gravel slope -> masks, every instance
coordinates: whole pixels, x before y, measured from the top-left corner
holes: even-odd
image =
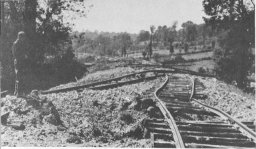
[[[206,104],[222,110],[241,121],[255,121],[256,114],[255,101],[255,95],[247,94],[243,92],[239,89],[234,86],[230,85],[227,84],[214,78],[199,78],[199,80],[203,83],[206,88],[207,89],[203,92],[208,95],[208,98],[202,101]]]
[[[1,146],[41,146],[45,147],[50,146],[58,147],[65,146],[105,147],[150,147],[150,139],[139,139],[132,137],[128,137],[127,135],[132,128],[137,126],[147,116],[142,110],[135,110],[133,102],[138,95],[153,87],[155,84],[159,84],[160,79],[131,85],[122,86],[114,89],[104,90],[101,91],[84,89],[80,94],[75,91],[64,93],[52,94],[39,96],[53,102],[64,124],[69,129],[61,130],[56,126],[52,125],[47,119],[44,119],[42,124],[36,121],[38,117],[38,111],[34,109],[30,110],[30,112],[24,115],[20,115],[16,113],[12,112],[8,120],[11,123],[18,121],[23,121],[26,128],[23,131],[15,130],[11,127],[3,126],[1,136],[2,142]],[[13,107],[18,104],[25,104],[22,99],[10,96],[6,96],[5,101],[12,101],[8,104],[6,103],[4,107],[7,108]],[[132,120],[128,121],[121,118],[124,114],[132,116]],[[125,108],[124,104],[129,101],[131,104]]]

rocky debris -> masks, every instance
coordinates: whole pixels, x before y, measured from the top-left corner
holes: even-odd
[[[56,107],[53,105],[52,101],[48,101],[44,100],[46,101],[41,102],[41,108],[39,110],[40,115],[39,113],[39,115],[40,121],[41,123],[44,118],[45,122],[49,122],[48,123],[58,126],[56,125],[62,125],[63,123],[60,118],[60,116],[57,110],[56,111]]]
[[[81,144],[82,143],[81,139],[77,136],[70,136],[67,140],[68,144],[69,143]]]
[[[105,80],[113,78],[118,77],[129,74],[137,72],[136,71],[136,70],[132,68],[128,67],[120,67],[109,70],[99,71],[92,73],[91,73],[87,75],[83,78],[75,82],[70,83],[61,85],[50,89],[51,90],[64,88],[69,87],[82,85],[91,83]]]
[[[133,123],[134,122],[134,118],[132,116],[129,112],[122,112],[121,114],[120,112],[119,119],[123,121],[127,124]]]
[[[8,112],[2,115],[1,116],[1,124],[3,125],[7,125],[7,120],[9,116],[10,113]]]
[[[152,118],[156,116],[156,108],[152,106],[151,106],[147,108],[147,114],[148,114],[150,118]]]
[[[142,109],[146,109],[151,106],[155,106],[156,104],[153,99],[145,98],[143,99],[141,99],[141,107]]]
[[[25,125],[21,122],[22,123],[15,123],[7,125],[9,126],[16,130],[24,130],[25,129]]]
[[[239,89],[232,85],[229,85],[225,83],[214,78],[208,78],[198,77],[198,78],[203,84],[206,88],[203,93],[209,96],[205,99],[201,101],[208,105],[209,105],[224,111],[228,113],[232,116],[236,118],[241,121],[255,121],[256,113],[256,107],[252,105],[255,105],[255,94],[249,94],[245,93]]]
[[[11,111],[8,121],[13,124],[16,121],[24,121],[25,129],[18,133],[13,129],[8,129],[11,127],[4,127],[1,135],[2,145],[7,146],[53,146],[57,147],[66,146],[70,146],[70,144],[81,143],[78,145],[90,147],[94,146],[117,147],[125,147],[125,145],[135,147],[147,146],[146,141],[148,140],[136,141],[136,133],[132,133],[133,132],[139,132],[141,128],[131,127],[131,126],[136,125],[139,119],[148,116],[142,110],[135,110],[133,106],[136,104],[136,99],[137,97],[161,82],[161,78],[156,80],[148,81],[106,90],[95,90],[85,89],[81,92],[73,91],[63,93],[43,95],[38,95],[39,99],[35,98],[34,99],[39,100],[39,107],[33,106],[38,104],[34,104],[26,105],[26,99],[9,96],[4,99],[6,101],[4,106],[9,109],[13,109],[19,104],[21,108],[16,113]],[[129,113],[131,119],[120,120],[120,113]],[[20,111],[24,111],[30,109],[27,113],[20,114]],[[131,135],[126,135],[126,132],[130,132]],[[58,114],[53,114],[57,111]],[[145,145],[140,146],[141,143]],[[59,124],[62,122],[63,125]],[[14,102],[16,106],[13,105]]]
[[[144,119],[140,120],[134,124],[130,126],[127,128],[126,127],[125,133],[124,135],[128,137],[131,137],[137,139],[142,139],[144,136],[144,129],[145,131],[143,124],[142,125],[143,120]]]

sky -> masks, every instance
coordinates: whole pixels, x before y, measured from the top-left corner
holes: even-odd
[[[150,25],[155,25],[156,27],[160,25],[164,25],[171,26],[174,21],[178,21],[178,28],[180,28],[181,24],[189,20],[193,22],[198,24],[203,22],[202,16],[204,16],[203,8],[202,4],[202,0],[87,0],[88,5],[93,4],[93,7],[88,11],[87,17],[81,18],[74,20],[75,25],[74,30],[83,31],[88,30],[92,31],[99,30],[97,31],[118,32],[122,32],[137,33],[141,30],[149,30]]]

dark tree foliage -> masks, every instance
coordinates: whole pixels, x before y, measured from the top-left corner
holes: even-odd
[[[184,30],[184,35],[185,33],[184,37],[185,35],[185,40],[189,42],[194,41],[196,38],[197,33],[196,24],[195,25],[192,21],[188,21],[184,23],[183,22],[182,26]]]
[[[216,49],[215,53],[216,71],[219,76],[223,79],[229,82],[233,81],[237,82],[238,87],[242,88],[246,87],[246,79],[252,66],[254,60],[251,55],[250,48],[254,47],[255,43],[255,19],[255,7],[253,1],[243,0],[204,0],[203,4],[205,12],[209,17],[208,18],[204,18],[206,23],[212,25],[212,27],[221,33],[219,40],[219,42],[221,49]]]
[[[138,43],[139,42],[144,41],[146,41],[150,39],[150,33],[151,32],[147,31],[142,30],[142,32],[141,30],[137,38]]]
[[[82,16],[86,14],[86,12],[80,10],[85,10],[85,3],[81,0],[80,1],[76,0],[73,1],[69,0],[26,0],[22,1],[5,1],[4,6],[4,21],[3,23],[4,31],[1,36],[1,63],[3,68],[2,75],[2,88],[8,89],[12,90],[14,78],[13,61],[11,51],[12,43],[16,40],[18,31],[25,31],[26,35],[26,41],[29,46],[26,50],[29,52],[29,59],[31,66],[31,75],[33,74],[38,77],[39,81],[41,76],[46,75],[44,78],[50,78],[46,76],[51,74],[51,77],[55,76],[57,81],[61,81],[61,77],[58,76],[65,74],[69,77],[62,77],[68,81],[72,80],[76,77],[82,76],[82,72],[74,74],[78,68],[79,69],[84,72],[84,67],[78,63],[74,61],[73,56],[72,58],[71,40],[69,34],[72,24],[68,23],[64,23],[63,17],[67,14],[71,14],[75,16]],[[62,73],[69,69],[73,74]],[[60,65],[65,65],[65,68],[61,69]]]
[[[132,41],[130,35],[127,33],[123,33],[119,34],[116,38],[119,44],[118,45],[120,50],[121,47],[122,51],[123,52],[121,52],[123,56],[126,56],[127,52],[127,49],[131,47],[132,43]]]

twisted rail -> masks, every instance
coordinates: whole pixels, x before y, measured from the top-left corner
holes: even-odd
[[[230,116],[230,115],[225,112],[221,110],[207,105],[200,102],[194,98],[193,97],[194,92],[195,88],[195,82],[193,78],[189,76],[190,79],[192,83],[192,90],[190,98],[190,101],[195,102],[203,107],[208,109],[210,111],[220,116],[221,117],[228,119],[231,123],[236,124],[239,128],[240,129],[244,132],[247,132],[245,133],[249,134],[250,138],[252,138],[255,142],[256,140],[256,133],[254,132],[249,128],[245,125],[234,118]]]
[[[154,73],[175,73],[188,74],[200,76],[205,77],[214,77],[211,75],[203,74],[196,72],[188,70],[181,69],[175,68],[171,68],[169,69],[163,69],[151,70],[147,70],[130,74],[118,77],[112,79],[108,79],[103,81],[96,82],[83,85],[72,87],[68,87],[59,89],[49,90],[41,91],[41,94],[47,94],[54,93],[65,92],[69,91],[82,89],[85,88],[92,88],[98,85],[109,83],[113,81],[118,81],[124,78],[131,77],[142,74],[147,73],[153,72]]]
[[[255,141],[256,141],[256,133],[254,132],[249,128],[245,125],[234,118],[230,116],[230,115],[225,112],[221,110],[207,105],[202,103],[197,100],[193,98],[192,97],[192,101],[193,101],[206,108],[210,111],[220,116],[229,120],[232,124],[236,124],[239,128],[240,129],[244,132],[246,132],[250,137],[251,138]]]
[[[154,93],[154,95],[158,103],[158,105],[157,105],[161,111],[169,125],[170,129],[171,128],[173,135],[176,145],[177,148],[185,148],[185,146],[180,133],[177,126],[175,121],[169,111],[164,104],[158,97],[159,92],[166,86],[169,80],[168,76],[166,74],[166,80],[161,87],[158,88]]]

